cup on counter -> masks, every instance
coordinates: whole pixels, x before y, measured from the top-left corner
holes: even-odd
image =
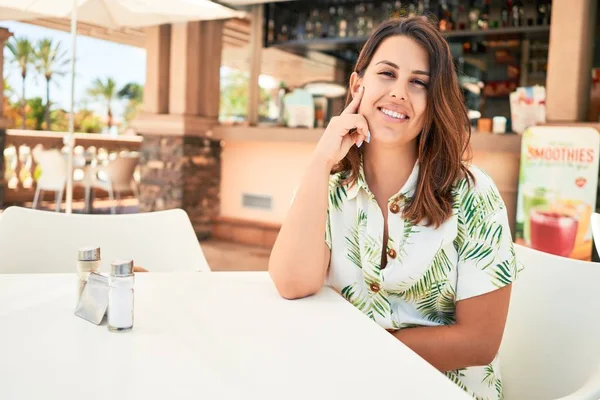
[[[507,117],[497,116],[493,118],[493,125],[492,132],[495,134],[502,134],[506,133]]]
[[[488,118],[480,118],[477,123],[477,131],[481,133],[488,133],[492,132],[492,120]]]

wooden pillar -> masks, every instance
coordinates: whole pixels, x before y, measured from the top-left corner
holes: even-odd
[[[213,219],[219,215],[220,199],[221,142],[212,138],[212,127],[218,123],[220,83],[220,75],[223,21],[202,21],[175,24],[171,26],[168,47],[166,43],[166,28],[159,27],[148,43],[161,50],[155,52],[160,59],[150,63],[159,70],[154,70],[150,86],[157,97],[148,99],[146,112],[136,119],[134,126],[144,138],[141,151],[141,163],[140,208],[142,212],[179,208],[186,211],[199,238],[211,237]]]
[[[3,207],[4,197],[4,186],[3,182],[4,176],[4,159],[3,155],[5,147],[7,122],[4,117],[3,113],[4,109],[4,70],[3,72],[4,61],[3,52],[5,43],[13,34],[6,29],[0,27],[0,171],[2,179],[0,181],[0,207]]]
[[[552,18],[551,23],[547,81],[547,121],[552,122],[577,122],[586,120],[589,102],[593,51],[593,39],[597,6],[597,0],[552,0]]]
[[[196,115],[196,109],[198,101],[197,96],[199,92],[200,48],[200,22],[176,23],[172,27],[170,61],[172,73],[170,75],[169,110],[171,114],[188,115]]]
[[[221,63],[222,37],[223,21],[210,21],[208,22],[193,22],[174,24],[172,28],[170,61],[171,67],[169,101],[169,114],[217,118],[218,114],[220,79],[219,71]]]
[[[144,111],[148,113],[161,114],[167,114],[169,110],[169,84],[171,32],[171,25],[167,25],[153,26],[146,29],[146,80],[144,90]]]
[[[201,60],[199,74],[200,82],[199,91],[198,115],[206,118],[218,120],[220,104],[220,70],[222,62],[223,35],[224,21],[218,20],[216,21],[206,22],[201,25],[200,36],[200,46],[199,51]]]
[[[264,21],[263,14],[264,6],[260,4],[252,6],[251,19],[251,23],[250,44],[249,48],[250,54],[250,72],[249,87],[248,110],[248,121],[249,125],[254,126],[258,124],[259,120],[259,107],[260,97],[259,78],[261,67],[261,60],[263,44],[263,27]]]

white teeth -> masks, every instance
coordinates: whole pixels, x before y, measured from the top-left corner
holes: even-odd
[[[383,108],[381,108],[381,111],[385,114],[391,117],[398,119],[405,119],[408,117],[404,114],[399,113]]]

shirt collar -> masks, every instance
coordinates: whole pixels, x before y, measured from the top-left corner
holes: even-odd
[[[407,180],[401,189],[391,199],[403,196],[410,198],[413,196],[419,177],[419,161],[417,160]],[[373,198],[374,197],[367,184],[365,177],[363,165],[363,158],[361,154],[359,173],[356,184],[347,189],[348,200],[355,198],[360,190],[364,191],[368,195]]]

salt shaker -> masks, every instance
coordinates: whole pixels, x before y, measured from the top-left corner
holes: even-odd
[[[100,265],[100,247],[83,247],[78,250],[77,273],[78,271],[78,288],[77,303],[79,300],[87,282],[90,273],[94,272],[98,272]]]
[[[111,271],[109,279],[108,323],[108,330],[115,332],[130,331],[133,327],[134,307],[134,283],[133,260],[120,260],[111,263]]]

